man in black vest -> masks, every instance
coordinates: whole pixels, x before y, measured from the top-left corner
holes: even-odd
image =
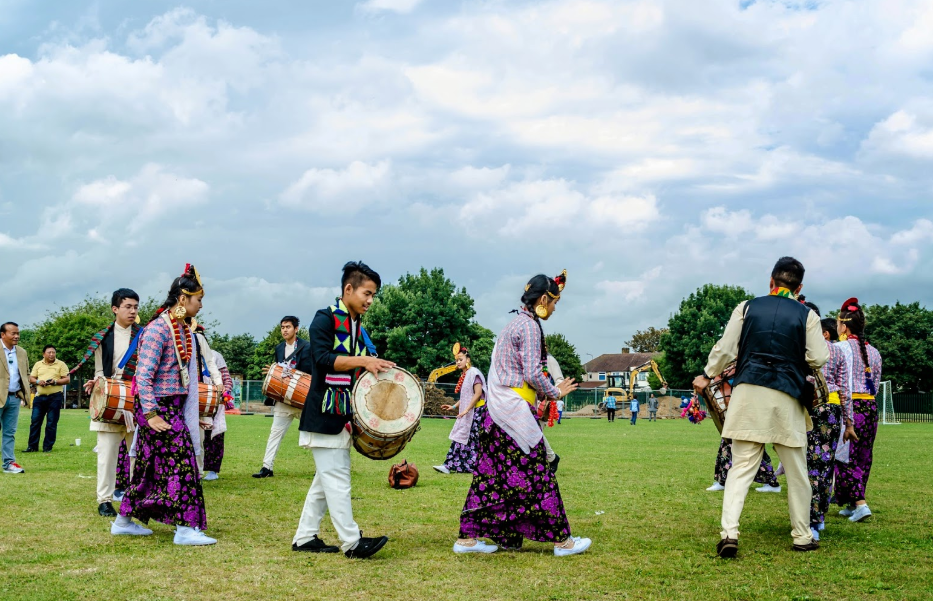
[[[307,496],[292,546],[294,551],[333,553],[343,551],[348,558],[364,558],[373,555],[386,544],[388,537],[364,538],[353,518],[351,499],[351,481],[350,460],[352,408],[350,404],[350,393],[358,375],[365,370],[375,374],[389,370],[395,364],[373,356],[375,349],[370,350],[361,325],[361,317],[369,308],[381,285],[381,276],[362,262],[350,262],[343,267],[342,296],[335,305],[317,312],[309,328],[313,360],[312,387],[302,413],[300,424],[299,445],[312,451],[316,472]],[[326,545],[318,536],[323,515],[328,511],[341,542],[340,547]]]
[[[275,347],[275,363],[286,364],[291,368],[306,373],[312,373],[313,365],[310,345],[308,341],[298,337],[299,325],[299,318],[292,316],[285,316],[280,322],[280,330],[284,340]],[[300,419],[301,415],[301,409],[267,398],[264,405],[272,406],[273,421],[265,453],[262,467],[259,472],[253,474],[253,478],[264,478],[274,476],[273,468],[275,459],[282,440],[289,429],[293,420]],[[264,377],[268,372],[268,366],[262,369]]]
[[[829,360],[829,350],[822,337],[819,317],[795,299],[802,287],[805,268],[797,259],[785,257],[778,260],[772,272],[769,295],[741,303],[734,311],[720,341],[713,347],[703,374],[694,380],[693,387],[699,392],[709,385],[712,376],[720,374],[731,361],[737,360],[733,391],[721,436],[732,439],[733,463],[726,482],[723,503],[721,540],[717,546],[717,553],[724,558],[736,556],[738,546],[739,521],[747,493],[760,464],[766,443],[772,443],[785,468],[794,550],[809,551],[819,548],[809,529],[811,489],[807,474],[806,450],[807,432],[813,426],[805,406],[812,398],[806,399],[806,377]]]

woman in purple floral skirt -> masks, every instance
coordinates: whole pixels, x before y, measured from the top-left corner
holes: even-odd
[[[115,535],[148,535],[153,533],[133,522],[134,517],[146,524],[152,520],[176,526],[174,542],[180,545],[212,545],[217,541],[205,535],[206,511],[196,459],[196,449],[200,449],[198,394],[199,375],[208,367],[203,356],[211,350],[199,347],[194,332],[196,325],[193,319],[202,306],[203,290],[199,275],[193,266],[187,265],[183,275],[174,280],[167,299],[140,337],[136,382],[139,397],[135,411],[138,424],[133,478],[121,504],[120,515],[112,525],[111,533]]]
[[[583,553],[592,544],[589,538],[572,537],[555,475],[549,469],[542,432],[534,410],[537,399],[560,399],[578,387],[571,378],[556,386],[550,380],[545,369],[547,358],[541,321],[548,319],[554,312],[567,279],[565,272],[553,279],[541,275],[535,276],[526,286],[518,316],[501,332],[493,353],[487,385],[487,414],[481,424],[474,475],[461,516],[459,537],[453,547],[455,553],[493,553],[500,545],[509,550],[518,550],[525,539],[553,544],[556,557]],[[480,538],[491,538],[496,544],[484,543]]]
[[[457,367],[461,370],[462,374],[455,390],[460,396],[458,402],[453,405],[442,405],[442,410],[447,411],[458,409],[457,419],[449,436],[452,442],[445,461],[442,465],[433,466],[436,471],[443,473],[472,473],[475,465],[477,446],[482,424],[486,416],[485,379],[480,371],[472,365],[469,350],[458,343],[455,347],[455,358]]]

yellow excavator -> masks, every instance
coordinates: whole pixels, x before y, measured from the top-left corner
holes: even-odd
[[[429,375],[427,381],[429,383],[436,383],[439,378],[457,370],[456,362],[455,362],[433,370]],[[454,344],[452,351],[453,356],[456,358],[460,351],[461,347],[460,343],[458,342]]]
[[[650,360],[649,362],[635,368],[629,372],[629,383],[628,390],[621,388],[607,388],[603,397],[614,396],[621,400],[621,402],[630,402],[634,396],[634,389],[638,374],[651,370],[661,382],[661,387],[658,391],[663,395],[667,392],[668,384],[660,372],[658,364],[654,360]],[[605,400],[600,405],[600,409],[603,409],[605,405]]]

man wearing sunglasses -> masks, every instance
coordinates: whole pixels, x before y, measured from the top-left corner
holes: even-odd
[[[28,356],[25,350],[17,346],[20,338],[19,326],[11,321],[0,325],[0,347],[5,351],[0,372],[0,432],[2,432],[2,454],[3,472],[9,474],[22,474],[25,470],[15,462],[14,442],[19,414],[20,401],[27,403],[29,396]]]

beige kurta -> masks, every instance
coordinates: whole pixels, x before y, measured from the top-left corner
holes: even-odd
[[[749,384],[741,384],[734,388],[726,414],[722,437],[761,443],[775,443],[790,447],[805,447],[807,443],[806,432],[812,429],[811,419],[798,400],[783,392]],[[743,324],[746,302],[736,307],[719,342],[711,349],[705,373],[714,376],[721,373],[728,364],[736,359]],[[819,317],[811,310],[807,321],[806,344],[806,361],[813,368],[821,368],[829,359],[829,350],[823,338]]]

